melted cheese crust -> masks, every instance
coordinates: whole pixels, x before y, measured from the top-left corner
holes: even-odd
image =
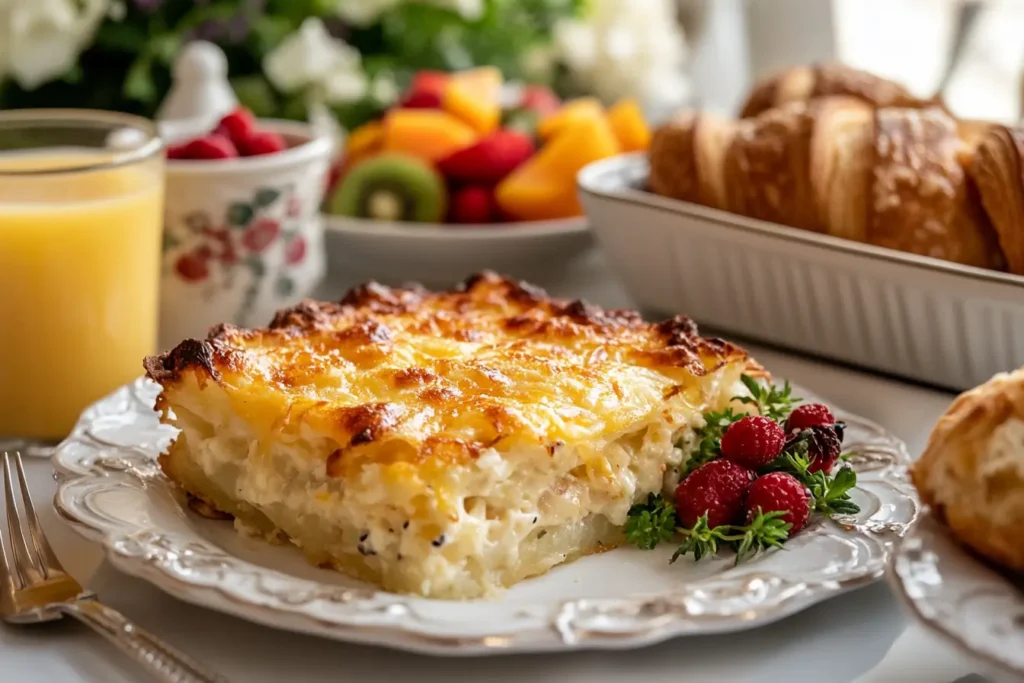
[[[676,444],[687,439],[707,409],[720,409],[733,397],[740,373],[764,374],[742,349],[721,341],[700,338],[693,322],[681,317],[652,325],[629,311],[606,311],[580,302],[552,299],[536,288],[484,273],[453,292],[431,293],[419,288],[393,289],[372,283],[355,289],[338,304],[307,302],[278,314],[267,329],[216,328],[206,340],[187,340],[165,355],[146,359],[147,375],[164,386],[157,405],[181,433],[161,462],[166,473],[190,493],[266,536],[282,531],[317,564],[328,564],[392,589],[442,597],[473,597],[487,594],[582,554],[614,546],[630,504],[661,488],[686,455]]]
[[[222,325],[204,341],[187,340],[165,356],[146,360],[148,374],[170,391],[190,375],[201,385],[213,380],[230,396],[235,413],[266,436],[300,422],[338,443],[327,464],[333,476],[353,476],[365,462],[454,463],[477,457],[484,448],[503,449],[525,441],[554,447],[568,443],[598,443],[646,420],[672,396],[700,404],[705,397],[686,394],[698,378],[730,362],[746,362],[746,353],[729,343],[699,338],[695,324],[683,317],[651,325],[631,311],[605,311],[584,303],[553,300],[537,289],[487,273],[469,280],[460,292],[430,293],[420,289],[392,289],[372,283],[353,290],[340,304],[308,302],[278,314],[268,329],[244,330]]]

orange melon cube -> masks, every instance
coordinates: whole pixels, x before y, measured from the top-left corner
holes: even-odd
[[[344,157],[346,162],[353,162],[374,154],[383,148],[384,140],[383,124],[379,121],[371,121],[352,130],[348,135],[345,141]]]
[[[537,128],[538,135],[543,139],[549,139],[565,128],[581,121],[593,118],[601,118],[604,114],[604,110],[601,104],[595,97],[585,97],[570,100],[566,102],[556,111],[540,121]]]
[[[433,163],[449,155],[474,143],[479,138],[473,128],[447,112],[427,109],[395,109],[383,119],[383,146],[385,150],[408,154]]]
[[[649,148],[651,140],[651,130],[638,103],[634,100],[628,98],[619,101],[608,110],[607,117],[614,133],[623,151],[628,152],[645,151]]]
[[[577,196],[576,175],[587,164],[620,153],[619,143],[606,119],[601,116],[579,121],[558,134],[537,153],[498,185],[496,189],[496,200],[503,211],[518,220],[539,220],[563,218],[582,215],[583,211]]]
[[[482,135],[486,135],[492,132],[499,126],[501,118],[501,100],[502,74],[496,67],[483,67],[454,73],[445,86],[442,98],[442,109],[457,117],[469,125]]]

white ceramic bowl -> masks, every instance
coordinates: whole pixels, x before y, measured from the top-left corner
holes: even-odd
[[[167,164],[164,240],[161,286],[160,344],[164,349],[187,337],[203,337],[211,326],[224,322],[247,326],[267,324],[277,310],[311,294],[324,274],[325,259],[320,208],[333,142],[326,136],[316,135],[308,125],[293,122],[261,120],[260,127],[280,133],[290,142],[290,149],[272,155],[213,161],[169,160]]]
[[[984,382],[996,373],[1024,365],[1024,277],[970,267],[756,220],[644,192],[649,167],[642,153],[611,158],[586,166],[579,175],[582,203],[612,268],[642,310],[664,314],[684,313],[716,330],[960,391]]]
[[[431,288],[446,288],[479,270],[490,269],[512,277],[538,282],[551,281],[552,270],[564,269],[591,254],[595,247],[585,218],[486,225],[457,225],[384,222],[337,216],[325,216],[326,241],[331,278],[353,283],[374,279],[389,285],[417,282]]]

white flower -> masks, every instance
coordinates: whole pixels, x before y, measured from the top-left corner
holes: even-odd
[[[403,0],[339,0],[335,10],[338,16],[347,22],[359,26],[368,26],[376,22],[384,13],[400,4]]]
[[[110,0],[1,0],[0,5],[0,82],[9,75],[24,89],[33,89],[67,72],[75,63],[79,53],[89,45],[97,26],[109,12]]]
[[[361,99],[367,92],[367,80],[362,68],[360,55],[357,51],[342,40],[332,37],[318,18],[309,18],[304,21],[299,30],[287,37],[264,59],[263,69],[270,82],[280,91],[286,93],[306,92],[314,98],[321,98],[329,104],[341,104]]]
[[[555,44],[560,58],[577,84],[608,102],[624,97],[635,97],[644,106],[655,108],[671,106],[684,98],[688,88],[685,72],[686,42],[672,0],[593,0],[588,16],[580,20],[564,20],[555,27]]]
[[[400,93],[399,89],[394,77],[390,74],[378,74],[373,80],[370,90],[372,96],[379,104],[390,105],[397,101]]]

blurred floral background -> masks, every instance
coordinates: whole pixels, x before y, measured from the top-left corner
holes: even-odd
[[[685,39],[672,0],[6,0],[0,3],[0,108],[66,106],[111,109],[153,116],[171,83],[171,66],[183,43],[197,38],[218,44],[228,56],[231,82],[240,100],[259,116],[302,119],[317,102],[326,105],[348,129],[375,117],[392,104],[417,69],[455,70],[483,64],[498,66],[508,79],[553,86],[561,96],[592,92],[608,102],[631,95],[651,106],[669,106],[686,95],[686,80],[680,77],[686,54]]]

